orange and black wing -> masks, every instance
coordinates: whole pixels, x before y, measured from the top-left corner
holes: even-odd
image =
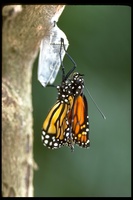
[[[67,114],[70,109],[70,104],[62,103],[58,100],[52,108],[48,114],[48,115],[45,120],[43,124],[42,135],[42,139],[44,146],[46,146],[51,149],[55,149],[60,148],[65,142],[66,144],[67,138],[67,134],[66,136],[65,131],[68,127],[67,116]]]
[[[90,146],[89,135],[89,124],[88,107],[86,97],[82,94],[77,97],[74,102],[73,107],[69,113],[68,116],[68,120],[72,127],[72,133],[73,141],[78,145],[81,147],[82,147],[86,148]]]

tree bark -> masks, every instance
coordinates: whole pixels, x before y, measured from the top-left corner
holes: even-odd
[[[31,88],[32,66],[38,52],[41,39],[48,34],[51,26],[50,20],[60,9],[64,9],[64,5],[28,5],[20,6],[19,12],[17,9],[17,5],[12,6],[8,6],[9,10],[3,7],[3,16],[2,39],[2,193],[3,197],[33,197],[33,170],[34,166],[33,151],[33,128],[32,111]]]

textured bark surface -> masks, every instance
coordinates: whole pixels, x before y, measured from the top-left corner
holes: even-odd
[[[3,16],[2,39],[2,193],[3,197],[33,197],[33,168],[34,164],[33,153],[33,130],[32,111],[31,88],[32,65],[36,57],[38,52],[41,39],[46,35],[49,34],[49,30],[51,26],[50,20],[54,15],[63,5],[27,5],[20,7],[21,9],[17,12],[16,5],[9,7],[8,6],[9,10],[3,8]]]

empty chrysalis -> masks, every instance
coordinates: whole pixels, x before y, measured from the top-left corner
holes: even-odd
[[[43,38],[40,45],[40,51],[38,69],[38,79],[44,88],[47,84],[51,84],[54,82],[58,72],[61,65],[61,59],[63,62],[63,59],[65,55],[65,51],[68,48],[69,44],[68,40],[65,34],[57,25],[55,21],[53,22],[53,26],[50,31],[50,36],[45,36],[44,40]],[[63,47],[62,47],[61,43],[61,39],[65,40],[64,41],[65,50]],[[59,56],[60,54],[61,56],[61,57]]]

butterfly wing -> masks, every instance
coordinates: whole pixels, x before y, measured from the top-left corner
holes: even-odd
[[[82,147],[86,148],[90,146],[89,135],[89,124],[88,107],[86,98],[83,94],[81,95],[80,95],[75,99],[72,110],[70,111],[68,116],[69,120],[69,123],[71,123],[72,129],[73,141],[78,145]]]
[[[46,119],[43,124],[42,135],[42,139],[44,146],[46,146],[51,149],[56,149],[61,147],[67,141],[67,137],[65,133],[65,129],[66,130],[68,126],[67,119],[66,117],[69,109],[70,109],[70,105],[65,103],[62,103],[58,100],[54,106],[52,108],[48,114],[47,118]]]

